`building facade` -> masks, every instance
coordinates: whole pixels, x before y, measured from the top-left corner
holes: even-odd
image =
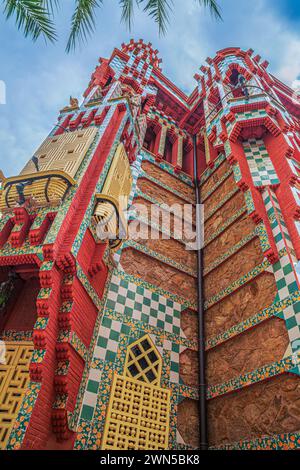
[[[195,77],[197,85],[190,97],[177,88],[161,71],[161,61],[151,44],[133,40],[99,61],[80,103],[72,97],[69,105],[60,111],[57,124],[18,176],[1,176],[0,265],[0,449],[139,450],[196,449],[200,447],[199,423],[207,421],[208,444],[211,449],[300,449],[300,385],[299,374],[300,322],[300,293],[298,260],[300,255],[300,103],[294,92],[268,72],[268,63],[250,49],[226,48],[207,60]],[[195,203],[204,204],[204,243],[201,250],[192,237],[201,232]],[[200,416],[199,399],[206,394],[206,416]],[[205,367],[206,383],[198,381],[201,368]],[[205,321],[205,338],[201,339],[201,321]],[[116,237],[103,237],[106,231],[116,231]],[[186,230],[181,231],[182,213]]]

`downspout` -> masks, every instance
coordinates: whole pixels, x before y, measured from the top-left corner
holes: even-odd
[[[200,450],[208,450],[208,444],[207,413],[207,389],[205,367],[205,335],[204,312],[204,297],[203,274],[203,246],[201,222],[201,210],[200,206],[201,202],[200,188],[200,184],[198,176],[197,147],[197,137],[195,134],[193,137],[194,161],[194,178],[196,202],[197,238],[198,243],[200,243],[197,248],[197,299],[198,321],[199,353],[199,410]]]

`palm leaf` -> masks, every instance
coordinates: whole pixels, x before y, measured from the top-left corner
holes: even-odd
[[[212,15],[213,16],[217,19],[222,19],[221,12],[221,10],[216,0],[195,0],[198,1],[200,5],[206,7],[204,8],[209,8]]]
[[[134,11],[134,2],[138,3],[137,0],[119,0],[119,3],[121,7],[122,12],[121,16],[121,20],[126,23],[129,29],[130,30],[131,30],[133,21]]]
[[[173,0],[147,0],[145,7],[144,5],[144,10],[149,16],[153,18],[158,25],[160,35],[161,34],[166,34],[167,26],[169,22],[169,15],[172,9],[171,3],[173,5]],[[143,0],[139,0],[139,3],[143,3]]]
[[[59,7],[59,0],[43,0],[42,2],[44,7],[50,15],[50,12],[53,15],[56,9],[57,10]]]
[[[90,35],[95,29],[95,11],[103,2],[103,0],[76,0],[76,5],[74,13],[72,17],[71,24],[71,30],[67,44],[66,49],[67,52],[74,50],[76,45],[77,41],[86,41],[88,35]]]
[[[35,41],[42,35],[47,40],[54,42],[57,37],[53,22],[51,19],[48,11],[43,3],[43,0],[3,0],[4,8],[4,12],[7,20],[14,15],[16,24],[19,30],[22,30],[25,37],[30,36]]]

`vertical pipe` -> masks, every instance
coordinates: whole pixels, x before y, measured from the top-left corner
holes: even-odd
[[[197,210],[197,237],[201,242],[197,250],[197,301],[198,317],[199,339],[199,410],[200,446],[200,450],[208,450],[207,410],[207,401],[206,396],[207,390],[205,368],[205,335],[204,312],[204,298],[203,275],[203,242],[201,234],[202,233],[201,222],[200,203],[201,205],[200,185],[198,175],[197,148],[197,136],[193,135],[194,159],[194,179]]]

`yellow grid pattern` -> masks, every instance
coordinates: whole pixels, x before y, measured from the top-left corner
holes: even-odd
[[[146,384],[140,381],[120,376],[115,374],[113,380],[110,399],[104,431],[102,447],[103,450],[164,450],[168,449],[170,398],[170,390],[163,389],[157,386]]]
[[[31,360],[33,349],[33,344],[29,342],[6,342],[5,345],[6,350],[4,364],[0,363],[0,450],[6,449],[10,434],[22,403],[23,398],[27,389],[30,378],[29,375],[29,364]]]
[[[123,376],[115,374],[113,379],[102,443],[102,449],[109,450],[164,450],[168,448],[170,409],[170,390],[161,388],[160,385],[162,360],[149,335],[146,335],[128,346]],[[138,374],[133,378],[130,371],[132,365],[137,366]],[[153,372],[153,377],[149,378],[148,371]],[[145,368],[140,363],[145,364]]]

